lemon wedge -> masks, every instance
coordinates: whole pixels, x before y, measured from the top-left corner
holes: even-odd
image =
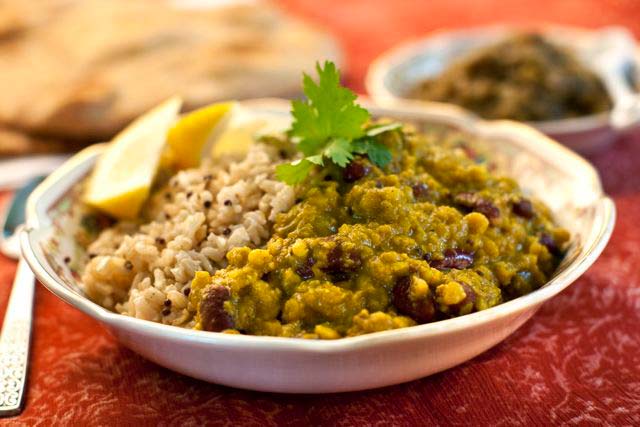
[[[173,97],[136,119],[113,139],[98,160],[83,196],[84,202],[119,219],[132,219],[137,216],[144,202],[148,197],[153,180],[157,172],[160,160],[165,147],[168,131],[177,118],[183,101],[177,97]]]
[[[182,117],[169,131],[167,138],[167,142],[173,162],[177,168],[190,168],[199,166],[203,157],[207,157],[211,154],[212,145],[217,138],[216,137],[224,127],[236,106],[237,102],[225,102],[210,105],[196,110]]]
[[[290,119],[288,115],[282,118],[268,112],[262,113],[242,107],[238,105],[234,109],[227,122],[224,128],[217,134],[213,143],[212,149],[208,154],[214,158],[217,158],[224,154],[243,155],[248,151],[250,145],[263,135],[271,134],[281,132],[288,127],[290,123]]]
[[[203,158],[216,158],[224,154],[241,155],[246,154],[250,146],[260,135],[284,129],[291,119],[286,118],[285,122],[276,119],[272,113],[259,113],[254,110],[244,107],[236,102],[224,102],[210,105],[191,112],[179,120],[170,130],[167,138],[168,152],[166,158],[179,169],[195,167],[199,166]]]

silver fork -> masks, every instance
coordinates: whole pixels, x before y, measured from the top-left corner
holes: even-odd
[[[25,206],[28,195],[43,178],[39,177],[32,181],[16,193],[3,221],[2,236],[0,240],[0,252],[13,259],[19,259],[17,270],[0,334],[0,417],[14,416],[21,413],[25,397],[33,313],[33,300],[35,285],[35,278],[25,260],[21,258],[17,238],[20,226],[24,222]]]

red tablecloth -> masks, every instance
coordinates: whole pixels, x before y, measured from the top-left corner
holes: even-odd
[[[466,364],[422,380],[374,391],[324,396],[290,396],[249,392],[203,383],[156,366],[117,344],[96,322],[55,298],[42,287],[38,288],[32,364],[26,411],[20,417],[0,422],[19,425],[115,424],[120,425],[198,425],[209,423],[236,425],[408,425],[420,423],[426,425],[556,425],[560,424],[597,425],[640,425],[640,204],[640,135],[623,138],[610,150],[591,159],[599,169],[607,192],[615,198],[619,217],[613,238],[601,258],[578,282],[544,306],[537,315],[503,343]],[[631,0],[501,1],[443,1],[286,0],[282,4],[296,14],[327,26],[340,38],[346,51],[347,80],[355,89],[363,91],[362,80],[368,63],[378,54],[403,39],[445,27],[457,27],[507,20],[513,22],[550,21],[594,27],[613,24],[626,25],[640,37],[640,2]],[[3,312],[15,269],[14,262],[0,257],[0,316]]]

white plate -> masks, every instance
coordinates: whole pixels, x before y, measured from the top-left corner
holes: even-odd
[[[404,43],[383,54],[370,65],[366,78],[366,88],[372,99],[380,105],[393,106],[400,102],[413,102],[417,104],[433,104],[426,101],[406,100],[408,92],[426,78],[435,76],[444,70],[451,61],[471,51],[499,41],[523,28],[500,25],[450,31],[441,31],[424,38]],[[640,69],[640,55],[631,35],[626,29],[619,27],[608,27],[597,31],[547,25],[535,29],[557,44],[572,48],[584,63],[600,75],[613,73],[628,74],[635,69]],[[636,126],[640,117],[634,109],[634,116],[626,123],[614,124],[610,113],[603,113],[576,118],[529,123],[534,127],[571,148],[582,153],[590,153],[606,146],[615,140],[618,135]],[[600,58],[615,58],[620,67],[599,67]],[[614,104],[622,100],[618,93],[611,93]],[[627,75],[623,78],[635,78],[635,76]],[[613,52],[603,52],[604,48]]]
[[[571,248],[555,276],[542,288],[530,294],[484,311],[434,323],[331,341],[235,335],[189,330],[128,317],[108,311],[87,299],[82,293],[72,269],[74,262],[66,264],[63,259],[79,250],[73,236],[77,222],[69,209],[74,196],[74,185],[90,171],[104,145],[92,146],[79,153],[46,180],[32,193],[27,210],[27,226],[20,238],[23,254],[36,275],[47,288],[62,299],[100,322],[128,347],[160,365],[205,381],[254,390],[297,393],[324,393],[368,389],[409,381],[444,370],[472,358],[503,340],[534,314],[541,304],[571,284],[594,262],[605,246],[614,227],[615,211],[613,202],[603,194],[597,173],[586,161],[529,127],[512,122],[482,122],[456,108],[444,107],[408,108],[395,109],[369,108],[375,116],[389,116],[423,126],[444,126],[459,129],[471,135],[475,149],[491,152],[491,162],[500,170],[516,178],[525,189],[549,205],[559,221],[572,232]],[[289,113],[289,103],[277,100],[258,100],[244,103],[257,112],[283,118]]]

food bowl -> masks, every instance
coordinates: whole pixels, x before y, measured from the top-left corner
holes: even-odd
[[[105,145],[95,145],[80,152],[44,181],[31,195],[27,209],[27,224],[21,236],[21,245],[24,257],[40,281],[55,295],[98,321],[130,349],[165,367],[205,381],[259,391],[299,393],[326,393],[368,389],[409,381],[447,369],[470,359],[500,342],[528,320],[542,304],[571,284],[594,262],[606,245],[614,226],[615,210],[613,202],[603,194],[597,173],[585,160],[528,126],[508,121],[484,122],[459,109],[447,106],[417,107],[410,105],[391,109],[367,106],[375,117],[383,116],[413,123],[418,127],[453,128],[467,134],[475,150],[489,153],[491,166],[517,179],[526,192],[544,201],[553,211],[558,222],[572,233],[569,251],[552,279],[543,287],[527,295],[486,310],[447,320],[422,325],[330,341],[226,334],[184,329],[129,317],[108,311],[85,297],[79,285],[75,262],[82,249],[74,237],[80,221],[77,213],[78,183],[89,173]],[[289,116],[289,103],[281,100],[255,100],[243,102],[251,111],[283,120]]]
[[[600,150],[613,142],[620,134],[637,126],[640,119],[640,110],[635,106],[628,107],[629,98],[633,97],[637,105],[638,100],[635,94],[636,70],[640,69],[640,52],[628,31],[618,27],[608,27],[597,31],[555,26],[544,26],[534,29],[556,44],[572,48],[583,62],[603,79],[621,120],[615,120],[611,112],[566,119],[534,122],[529,124],[572,149],[585,154]],[[407,100],[409,91],[424,79],[436,76],[454,60],[467,53],[497,42],[523,28],[503,26],[490,26],[462,30],[438,32],[425,38],[407,42],[383,54],[370,65],[366,78],[366,88],[372,99],[380,105],[393,106],[399,102],[432,105],[429,101]]]

